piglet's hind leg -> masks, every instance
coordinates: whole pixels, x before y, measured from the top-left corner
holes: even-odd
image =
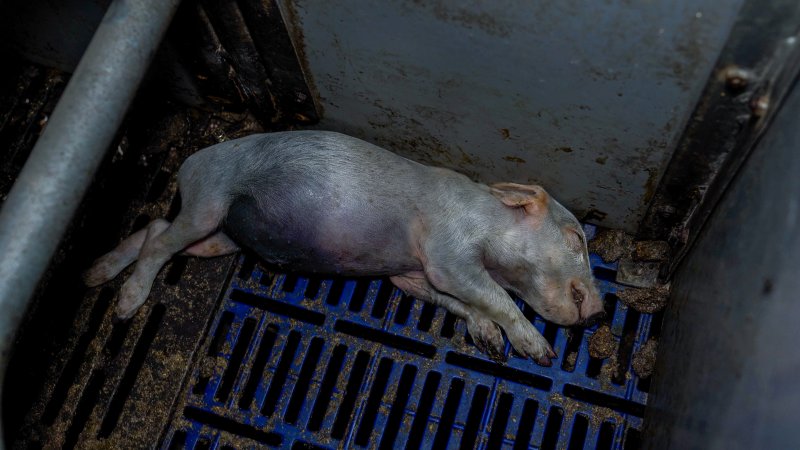
[[[138,259],[142,247],[149,232],[153,237],[160,234],[171,224],[163,219],[155,219],[143,228],[130,235],[111,251],[102,256],[93,262],[91,268],[84,273],[83,278],[84,283],[90,287],[98,286],[113,279],[123,270]]]
[[[183,251],[182,253],[187,255],[208,258],[227,255],[235,252],[239,250],[239,246],[226,235],[220,231],[206,238],[192,244]]]
[[[115,315],[120,319],[129,319],[146,300],[158,273],[165,263],[175,254],[215,232],[222,220],[227,206],[223,201],[215,202],[211,199],[204,199],[202,207],[191,201],[198,197],[186,195],[187,202],[176,219],[165,231],[155,236],[149,229],[133,273],[121,288]]]

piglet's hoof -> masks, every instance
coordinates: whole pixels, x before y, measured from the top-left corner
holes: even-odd
[[[558,358],[558,356],[552,349],[548,347],[546,351],[546,354],[538,358],[532,358],[537,364],[546,367],[552,367],[552,360]]]
[[[551,367],[552,363],[549,357],[547,356],[543,356],[535,360],[535,362],[539,365],[545,367]]]
[[[106,273],[106,268],[102,261],[94,263],[91,268],[85,271],[82,275],[82,279],[84,283],[87,287],[96,287],[103,284],[113,277]]]
[[[134,316],[147,299],[147,292],[143,291],[136,283],[129,279],[121,288],[115,310],[115,314],[116,318],[122,321],[129,319]]]
[[[483,353],[489,356],[490,359],[496,362],[503,363],[507,361],[505,353],[505,344],[500,327],[492,321],[479,316],[475,317],[474,316],[467,319],[467,326],[469,333],[478,349]]]
[[[491,345],[483,345],[476,341],[476,344],[481,352],[489,356],[492,361],[499,363],[503,363],[507,362],[507,358],[504,351],[500,350],[495,347]]]
[[[123,306],[126,303],[118,301],[114,309],[114,313],[111,319],[112,324],[119,324],[129,320],[135,315],[139,308],[137,307],[131,308],[127,308]]]
[[[119,317],[117,314],[116,310],[115,313],[111,318],[111,323],[114,325],[120,324],[126,321],[127,319]]]
[[[483,335],[476,335],[472,338],[479,351],[487,355],[492,360],[499,363],[503,363],[507,361],[507,358],[504,351],[504,347],[501,345],[497,345],[497,343],[490,339],[490,340],[485,339]]]
[[[123,309],[118,304],[115,310],[114,315],[112,318],[112,323],[120,323],[128,320],[134,316],[138,308],[130,309]]]

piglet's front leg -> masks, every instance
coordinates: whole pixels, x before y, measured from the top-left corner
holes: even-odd
[[[489,356],[493,360],[499,362],[506,362],[505,343],[498,325],[493,322],[466,304],[455,298],[436,290],[428,281],[424,273],[420,272],[412,272],[390,278],[393,284],[408,294],[420,299],[431,302],[445,308],[450,312],[466,321],[468,331],[478,349]]]
[[[530,357],[543,366],[551,366],[551,360],[557,357],[547,341],[522,313],[507,292],[499,285],[494,280],[476,258],[454,265],[452,259],[447,266],[430,265],[426,270],[426,275],[436,289],[451,294],[480,314],[499,325],[505,332],[515,350],[524,357]]]

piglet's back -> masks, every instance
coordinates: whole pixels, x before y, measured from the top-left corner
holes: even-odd
[[[306,131],[260,135],[241,142],[231,141],[207,150],[190,164],[200,167],[214,166],[224,168],[209,170],[208,179],[227,171],[229,180],[221,181],[231,199],[231,209],[225,222],[226,231],[241,243],[254,249],[266,260],[298,269],[311,269],[344,273],[363,273],[386,274],[421,268],[412,248],[416,239],[413,229],[419,218],[437,209],[438,194],[448,175],[462,177],[452,172],[421,165],[361,140],[333,132]],[[456,183],[473,183],[456,177]]]

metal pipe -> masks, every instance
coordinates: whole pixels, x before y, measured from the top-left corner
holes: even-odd
[[[116,133],[178,5],[180,0],[114,0],[108,9],[56,107],[0,211],[0,329],[0,387],[4,376],[16,330],[27,309],[27,304],[50,261],[105,153]]]

